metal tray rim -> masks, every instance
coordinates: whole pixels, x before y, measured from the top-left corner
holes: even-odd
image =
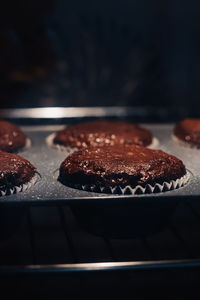
[[[0,274],[25,273],[49,273],[82,272],[87,272],[96,271],[94,272],[103,271],[126,271],[130,270],[134,271],[151,269],[152,270],[160,269],[185,268],[200,268],[200,259],[178,259],[176,260],[170,260],[148,261],[131,261],[109,262],[83,263],[59,264],[36,265],[4,266],[0,266]]]

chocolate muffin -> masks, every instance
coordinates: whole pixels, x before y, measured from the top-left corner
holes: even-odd
[[[152,143],[152,134],[146,129],[139,126],[135,124],[119,121],[100,121],[99,120],[95,121],[87,122],[69,126],[62,130],[58,132],[53,140],[54,144],[58,144],[64,146],[74,148],[86,148],[90,146],[101,147],[107,145],[115,146],[118,145],[127,144],[131,145],[134,144],[138,145],[147,146]]]
[[[106,147],[81,149],[68,156],[62,163],[60,167],[60,173],[59,178],[61,182],[67,185],[73,186],[77,184],[83,185],[94,185],[97,187],[107,187],[112,188],[118,186],[122,188],[129,186],[133,188],[137,186],[145,187],[148,184],[152,186],[158,183],[162,185],[165,182],[170,182],[173,180],[179,179],[187,173],[183,162],[174,156],[166,153],[160,150],[153,150],[140,146],[135,145],[121,146],[123,145],[115,147],[107,146]]]
[[[17,186],[20,186],[24,184],[29,182],[34,176],[36,172],[36,168],[28,161],[20,156],[16,154],[7,153],[7,152],[0,151],[0,191],[3,191],[11,189]]]
[[[24,147],[25,146],[27,137],[26,136],[19,127],[9,122],[2,120],[0,120],[0,150],[8,152],[14,152]]]
[[[200,146],[200,119],[185,119],[175,125],[174,129],[174,133],[176,137],[185,142],[198,147]]]

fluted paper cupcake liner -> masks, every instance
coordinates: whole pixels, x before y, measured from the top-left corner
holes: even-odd
[[[27,137],[25,145],[23,149],[24,150],[26,150],[30,148],[31,146],[31,140],[28,138]]]
[[[53,134],[51,134],[46,138],[46,142],[48,146],[49,147],[57,150],[64,151],[68,154],[72,154],[73,152],[78,150],[78,148],[74,148],[63,146],[64,145],[55,144],[53,141],[56,135],[54,132]]]
[[[66,151],[68,155],[69,154],[70,154],[74,152],[75,151],[80,150],[77,148],[73,148],[57,144],[53,144],[55,143],[53,141],[56,135],[55,133],[54,133],[50,135],[46,138],[46,142],[49,147],[52,148],[62,151]],[[154,149],[158,147],[159,143],[158,139],[154,137],[151,144],[147,146],[147,148],[152,149]]]
[[[18,149],[19,150],[13,151],[12,152],[16,154],[17,154],[21,152],[23,152],[27,150],[31,147],[31,140],[28,138],[26,138],[25,145],[23,147]]]
[[[173,141],[177,143],[181,146],[182,146],[192,149],[200,149],[200,146],[190,143],[189,143],[178,138],[177,136],[173,135],[172,136]]]
[[[29,189],[37,183],[40,178],[39,172],[38,174],[36,171],[36,173],[32,179],[28,182],[24,184],[18,185],[20,186],[15,186],[11,188],[7,188],[2,190],[0,188],[0,197],[2,196],[6,196],[16,194],[20,192],[23,192]]]
[[[144,188],[140,185],[136,186],[137,187],[132,187],[129,185],[123,188],[119,186],[111,187],[104,187],[95,185],[85,184],[87,185],[75,184],[70,184],[70,187],[83,190],[86,191],[103,193],[114,194],[120,194],[125,195],[129,194],[133,195],[138,194],[148,194],[159,193],[174,190],[184,186],[189,180],[190,176],[189,172],[187,172],[184,176],[179,179],[170,181],[171,182],[164,182],[161,184],[157,183],[154,185],[147,184]]]
[[[152,142],[150,145],[146,146],[147,148],[152,149],[156,149],[159,145],[159,140],[157,138],[153,137]]]
[[[18,152],[22,152],[28,150],[31,146],[31,140],[28,138],[26,138],[26,141],[24,147],[18,150]]]

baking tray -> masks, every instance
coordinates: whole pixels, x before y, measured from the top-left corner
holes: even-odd
[[[61,151],[49,148],[46,143],[46,137],[52,133],[64,127],[61,126],[22,126],[22,128],[31,140],[32,144],[31,148],[25,151],[18,152],[19,154],[29,160],[37,169],[41,177],[33,187],[24,192],[12,195],[0,197],[0,203],[13,204],[30,204],[49,203],[54,204],[60,202],[70,204],[76,202],[100,201],[116,199],[119,201],[125,201],[129,199],[132,201],[137,201],[138,199],[149,198],[153,200],[161,199],[166,197],[170,200],[172,198],[191,197],[200,196],[200,169],[199,150],[191,149],[187,147],[180,146],[172,140],[171,133],[172,135],[173,124],[168,125],[158,124],[140,124],[153,132],[152,133],[159,141],[157,148],[177,156],[178,158],[182,159],[186,167],[190,173],[190,179],[188,184],[179,189],[162,193],[139,195],[114,195],[99,193],[83,191],[64,186],[57,180],[59,167],[61,163],[65,158],[67,156],[65,151]]]
[[[66,152],[47,147],[46,138],[52,133],[62,128],[64,125],[55,125],[60,123],[67,124],[74,122],[82,121],[87,118],[106,118],[113,117],[127,119],[134,121],[134,111],[127,108],[103,108],[81,109],[71,108],[67,109],[59,108],[43,109],[17,110],[5,110],[0,112],[0,116],[11,120],[20,125],[25,119],[31,121],[32,125],[21,126],[31,140],[32,144],[31,148],[25,151],[18,153],[30,161],[37,169],[41,177],[35,185],[28,190],[24,192],[12,195],[0,197],[0,201],[1,207],[15,206],[15,207],[31,205],[70,205],[79,221],[86,229],[100,235],[116,237],[125,237],[151,234],[165,225],[169,217],[173,212],[179,202],[185,199],[195,200],[199,198],[200,192],[200,169],[199,150],[183,146],[173,140],[172,136],[172,132],[174,124],[152,123],[139,123],[143,126],[150,130],[159,142],[157,149],[161,149],[182,159],[190,175],[189,182],[183,187],[176,190],[160,193],[140,195],[114,195],[83,191],[65,186],[57,180],[59,166],[66,156]],[[44,119],[49,120],[54,125],[40,125]]]

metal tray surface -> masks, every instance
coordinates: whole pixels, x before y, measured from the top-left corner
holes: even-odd
[[[50,134],[62,128],[63,126],[50,125],[46,126],[23,126],[22,128],[31,140],[32,143],[31,148],[25,151],[19,152],[19,154],[29,160],[37,169],[41,176],[41,179],[33,186],[29,190],[12,195],[0,197],[0,203],[8,204],[9,205],[20,204],[27,205],[25,204],[37,205],[61,203],[74,204],[79,203],[84,201],[90,203],[96,201],[106,201],[106,202],[114,200],[121,201],[137,201],[142,199],[145,201],[160,201],[164,198],[172,199],[192,198],[196,199],[200,194],[200,150],[181,145],[172,139],[172,132],[174,124],[140,124],[152,131],[153,135],[159,140],[159,144],[156,149],[161,149],[182,159],[186,167],[190,173],[190,180],[185,186],[176,190],[156,194],[134,195],[114,195],[98,193],[83,191],[64,186],[57,179],[59,166],[66,156],[66,152],[47,147],[46,137]]]

